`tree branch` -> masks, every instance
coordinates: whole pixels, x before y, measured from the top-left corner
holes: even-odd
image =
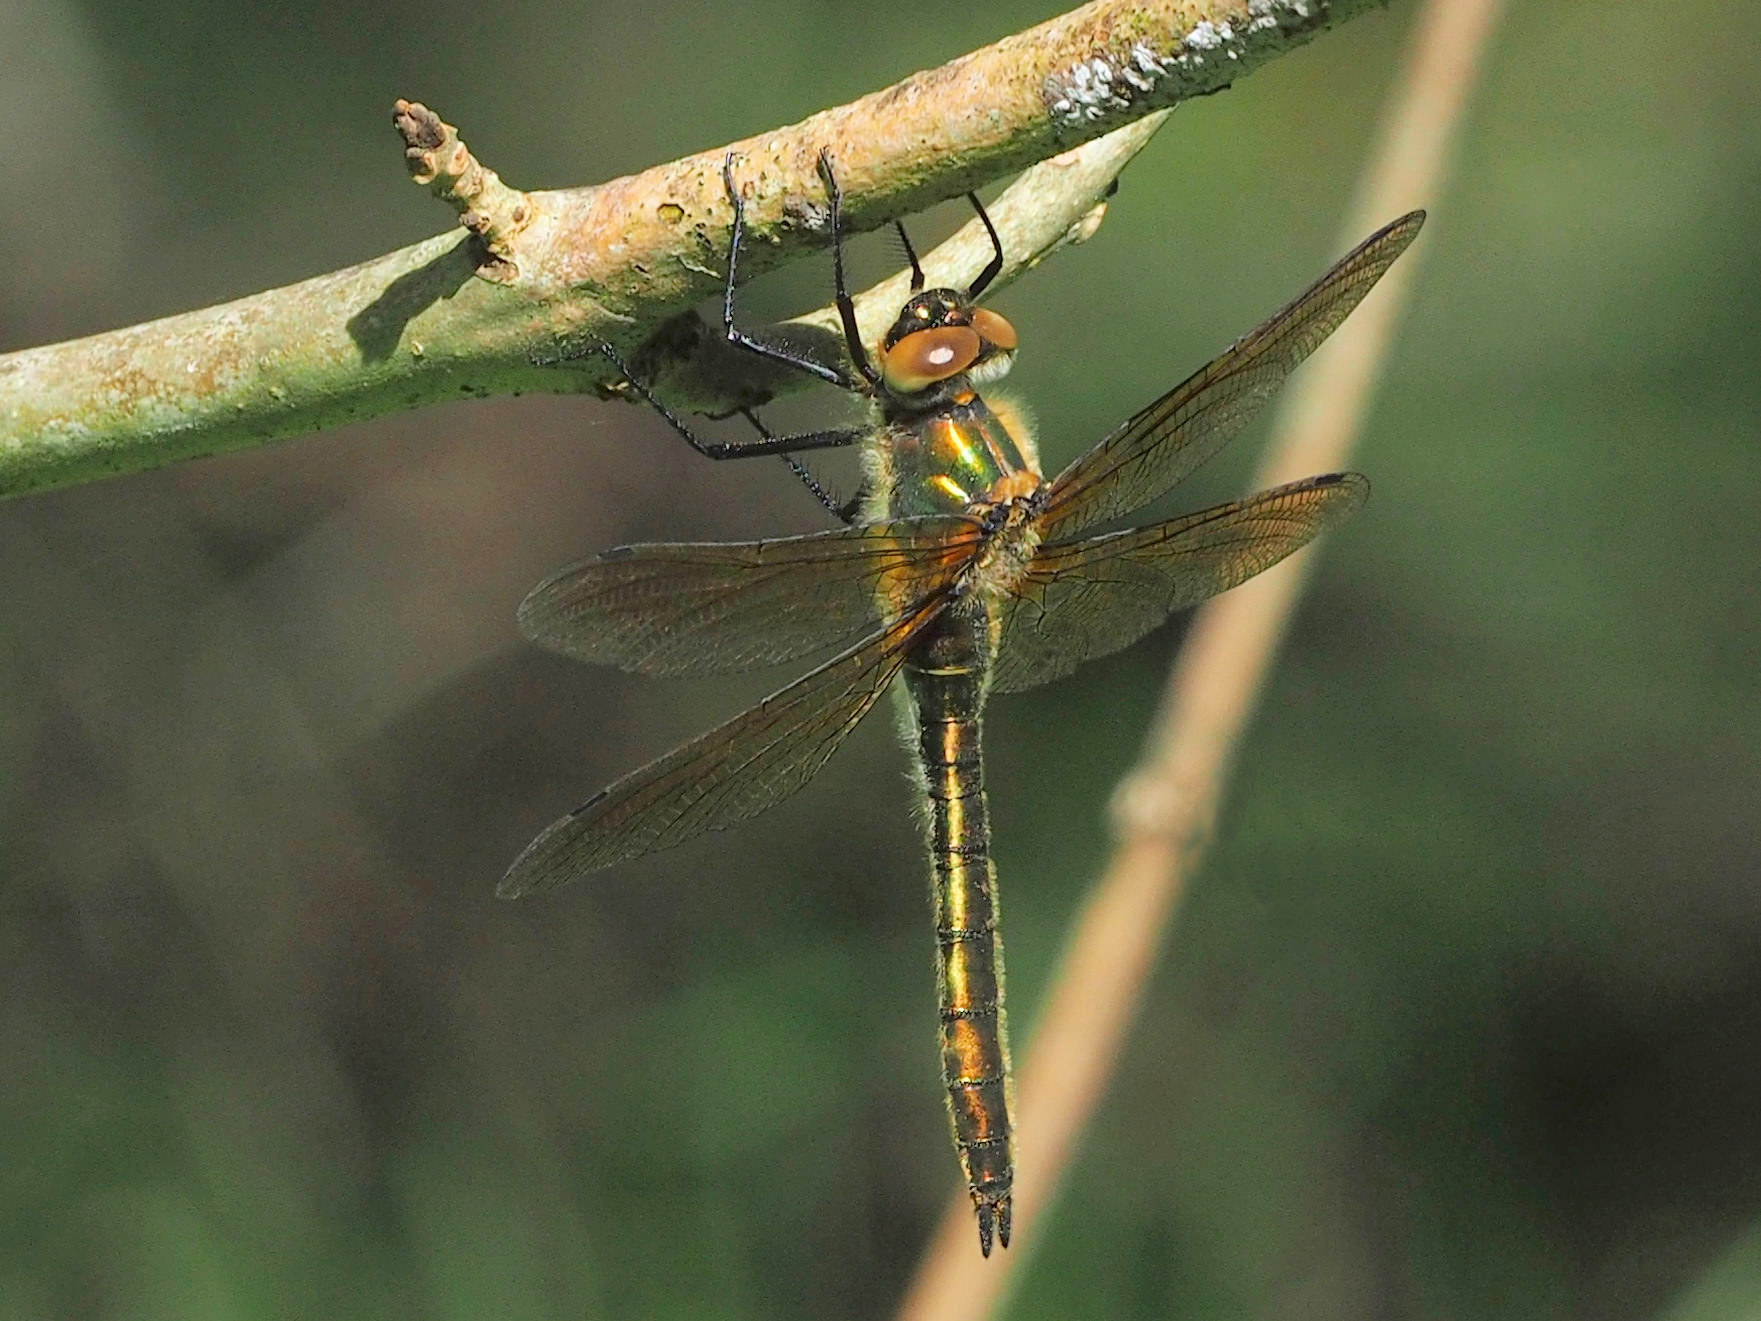
[[[396,118],[414,175],[459,209],[464,227],[347,270],[151,323],[0,357],[0,497],[243,447],[445,399],[533,390],[606,391],[610,365],[594,354],[559,366],[539,366],[594,336],[616,342],[657,390],[684,407],[722,413],[799,384],[738,359],[688,309],[719,288],[731,213],[721,180],[722,148],[591,188],[526,193],[510,188],[473,159],[455,132],[422,107],[399,101]],[[851,232],[867,231],[1214,91],[1377,0],[1099,0],[1056,19],[799,124],[732,144],[749,197],[750,270],[755,275],[828,245],[826,210],[814,160],[823,146],[834,152]],[[1062,156],[1015,185],[993,211],[1012,257],[1004,281],[1099,222],[1098,199],[1150,130],[1074,163]],[[863,333],[874,336],[902,301],[891,281],[861,298]],[[939,280],[976,270],[970,236],[960,235],[930,257]],[[806,342],[829,334],[825,310],[791,325]]]

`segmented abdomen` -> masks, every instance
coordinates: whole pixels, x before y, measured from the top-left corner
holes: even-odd
[[[936,927],[942,1058],[955,1139],[978,1216],[982,1250],[989,1255],[993,1231],[1005,1247],[1009,1239],[1012,1168],[1008,1055],[1004,1011],[1002,945],[997,930],[997,902],[982,774],[979,721],[986,655],[971,643],[972,631],[962,620],[950,619],[919,647],[904,672],[915,715],[917,754],[928,800]]]

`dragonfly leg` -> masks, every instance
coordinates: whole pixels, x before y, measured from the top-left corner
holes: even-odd
[[[609,343],[599,341],[596,349],[617,367],[632,388],[696,451],[711,459],[718,460],[791,454],[808,450],[843,447],[861,441],[868,433],[863,428],[843,428],[774,436],[760,424],[761,439],[753,441],[710,441],[698,436],[684,420],[660,400],[640,382]]]
[[[827,488],[823,486],[806,466],[791,453],[782,450],[779,456],[827,512],[847,526],[854,524],[856,511],[861,507],[861,494],[847,502],[839,502]],[[741,407],[740,411],[765,440],[774,442],[776,438],[751,409]]]
[[[880,375],[869,359],[861,339],[853,302],[847,286],[843,257],[842,196],[828,151],[822,148],[817,159],[818,170],[828,195],[833,244],[835,302],[839,313],[850,357],[864,380],[872,387],[879,383]],[[911,258],[915,276],[921,277],[916,258],[913,252]],[[907,252],[912,251],[906,238]],[[904,234],[902,225],[899,230],[902,238]]]
[[[920,292],[925,287],[926,279],[925,274],[920,264],[918,256],[902,221],[895,221],[895,227],[899,240],[912,271],[912,279],[910,289],[913,294]]]
[[[847,525],[855,525],[868,497],[867,485],[864,481],[850,499],[841,504],[834,512],[835,516]]]
[[[723,180],[734,214],[728,258],[723,307],[724,334],[729,343],[765,358],[791,366],[853,393],[867,393],[877,377],[858,345],[852,356],[862,377],[853,379],[842,369],[756,338],[736,325],[734,308],[738,257],[744,234],[744,199],[734,178],[735,153],[730,152],[724,160]],[[837,204],[833,204],[834,251],[841,312],[848,298],[843,289],[840,239],[837,232]]]
[[[998,233],[976,192],[969,192],[967,196],[989,236],[993,247],[993,257],[968,289],[968,298],[977,299],[1001,271],[1004,259],[1003,247]]]

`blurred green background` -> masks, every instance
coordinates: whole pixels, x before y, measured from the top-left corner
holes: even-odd
[[[873,719],[806,793],[747,827],[517,906],[492,898],[501,869],[540,826],[615,775],[739,708],[779,679],[663,684],[586,669],[521,644],[511,619],[522,592],[562,560],[632,539],[750,536],[826,525],[782,466],[702,463],[648,414],[573,398],[464,403],[0,508],[0,1317],[886,1317],[956,1179],[936,1077],[925,865],[889,720]],[[1761,1313],[1761,379],[1761,12],[1746,0],[1514,0],[1417,258],[1421,277],[1360,457],[1377,494],[1329,550],[1244,755],[1219,836],[1065,1196],[1029,1242],[1011,1317],[1714,1318]],[[448,214],[407,181],[388,116],[399,94],[432,103],[516,186],[584,184],[802,117],[1058,12],[1060,5],[606,4],[0,0],[1,350],[91,333],[328,271],[446,228]],[[1126,175],[1106,226],[1000,297],[1025,344],[1015,379],[1055,467],[1268,313],[1323,270],[1415,6],[1394,3],[1178,114]],[[1135,755],[1180,625],[1059,685],[993,704],[987,746],[1018,1040],[1031,1030],[1061,935],[1106,854],[1106,798]],[[808,261],[753,290],[754,311],[782,314],[824,301],[827,270]],[[1178,494],[1192,508],[1241,487],[1263,426]],[[777,410],[786,421],[838,413],[819,395]],[[954,206],[919,223],[926,242],[964,218]],[[859,273],[883,273],[884,244],[858,244]]]

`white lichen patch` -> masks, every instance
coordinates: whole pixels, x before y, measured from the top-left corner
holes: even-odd
[[[1109,112],[1128,108],[1133,102],[1128,90],[1114,87],[1115,68],[1107,59],[1097,56],[1077,64],[1063,74],[1048,79],[1046,90],[1053,115],[1074,121],[1099,119]],[[1155,85],[1123,67],[1118,71],[1121,79],[1142,92]]]
[[[1183,38],[1183,43],[1189,50],[1206,51],[1214,50],[1233,38],[1232,27],[1226,21],[1220,25],[1214,24],[1207,20],[1202,20]]]
[[[1161,103],[1168,103],[1164,84],[1170,79],[1199,93],[1220,87],[1240,71],[1221,72],[1229,62],[1240,62],[1284,47],[1292,34],[1308,31],[1325,12],[1326,0],[1247,0],[1232,18],[1203,19],[1186,28],[1172,30],[1160,41],[1140,40],[1124,51],[1094,55],[1048,77],[1043,88],[1046,104],[1053,117],[1072,127],[1136,110],[1142,101],[1162,89]]]

